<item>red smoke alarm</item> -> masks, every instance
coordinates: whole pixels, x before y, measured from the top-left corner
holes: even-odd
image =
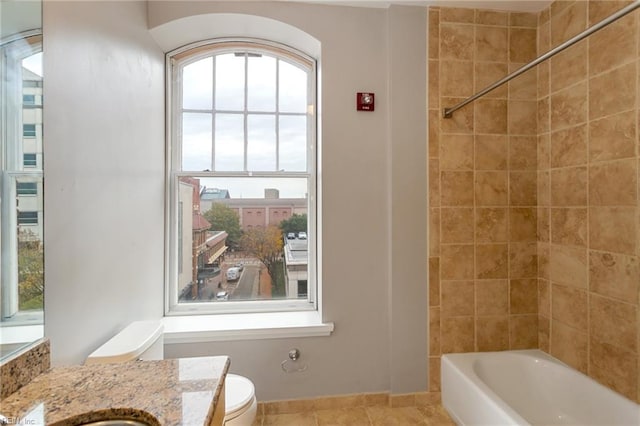
[[[359,92],[357,95],[357,111],[374,111],[375,105],[375,97],[374,93],[363,93]]]

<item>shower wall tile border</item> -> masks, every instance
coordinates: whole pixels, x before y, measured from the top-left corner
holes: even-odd
[[[259,401],[258,406],[258,413],[261,415],[276,414],[286,414],[301,413],[321,410],[338,409],[348,409],[361,407],[387,406],[392,408],[401,407],[426,407],[441,404],[441,397],[440,392],[431,392],[425,392],[402,394],[376,393],[356,394],[307,399],[288,400],[276,401]]]

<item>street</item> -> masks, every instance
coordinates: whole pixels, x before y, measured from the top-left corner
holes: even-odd
[[[266,284],[268,288],[260,290],[261,281],[260,270],[264,267],[261,262],[254,258],[246,257],[237,257],[222,263],[220,273],[206,279],[200,289],[198,301],[252,300],[267,299],[271,298],[270,287],[269,280]],[[228,281],[226,277],[226,271],[230,268],[235,266],[240,263],[244,265],[243,269],[238,280]],[[226,292],[229,297],[217,299],[217,295],[222,292]],[[262,279],[265,279],[266,270],[264,270]]]
[[[250,265],[245,265],[239,280],[235,282],[229,282],[227,289],[229,293],[229,300],[255,300],[258,296],[259,279],[258,275],[260,269],[259,265],[249,264]]]

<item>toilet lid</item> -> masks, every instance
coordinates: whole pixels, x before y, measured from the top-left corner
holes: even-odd
[[[163,324],[157,320],[148,320],[146,321],[136,321],[131,323],[121,331],[89,355],[85,363],[88,364],[121,362],[134,360],[160,339],[163,332]]]
[[[252,402],[255,394],[255,389],[253,383],[248,379],[244,377],[232,374],[227,374],[225,381],[225,414],[228,415],[243,409]]]

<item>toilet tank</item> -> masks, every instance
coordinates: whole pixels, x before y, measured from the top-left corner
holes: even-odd
[[[163,359],[163,326],[159,320],[151,320],[147,321],[137,321],[132,323],[101,346],[88,356],[85,364],[109,363],[130,361],[139,359],[144,360],[158,360]]]

